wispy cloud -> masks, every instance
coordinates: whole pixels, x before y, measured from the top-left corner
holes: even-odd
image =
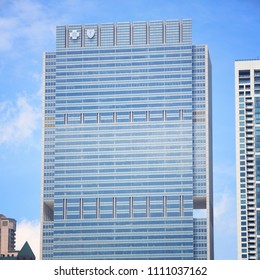
[[[0,51],[3,51],[11,49],[13,42],[14,38],[11,32],[9,31],[15,28],[17,24],[15,19],[9,18],[1,18],[0,21],[0,28],[2,32],[1,36],[0,45]]]
[[[230,201],[230,194],[229,196],[227,192],[223,193],[222,193],[218,199],[214,208],[214,216],[216,221],[219,222],[223,219],[228,212],[229,205]]]
[[[214,165],[214,228],[215,250],[215,259],[223,259],[223,254],[225,257],[225,259],[237,259],[236,251],[237,242],[236,244],[237,237],[236,232],[237,232],[236,211],[236,182],[235,163],[228,162],[222,161]]]
[[[49,40],[52,38],[54,42],[55,32],[55,26],[60,18],[56,14],[52,13],[52,10],[47,7],[44,2],[28,0],[13,0],[11,1],[4,1],[0,4],[0,8],[2,11],[2,15],[0,21],[1,38],[0,41],[0,51],[9,51],[16,50],[16,56],[17,54],[17,49],[23,49],[24,52],[29,49],[34,51],[40,49],[47,45]]]
[[[217,195],[215,202],[214,212],[215,228],[216,232],[223,234],[228,234],[237,232],[236,231],[236,199],[235,194],[228,190],[224,190],[223,193]]]
[[[41,128],[41,111],[40,107],[35,106],[34,102],[29,99],[31,98],[24,96],[19,96],[16,100],[12,101],[6,101],[0,102],[0,144],[18,144],[24,141],[28,141],[33,137],[33,133]]]
[[[52,47],[55,48],[55,30],[57,25],[75,23],[77,17],[79,24],[84,19],[96,18],[98,8],[103,1],[93,0],[74,0],[52,1],[30,0],[0,0],[0,28],[1,32],[0,43],[0,52],[7,52],[16,56],[18,53],[27,51],[31,52],[47,50],[52,41]]]
[[[222,165],[215,165],[214,168],[214,210],[215,226],[216,232],[223,234],[224,231],[225,234],[233,232],[233,234],[236,230],[236,197],[235,178],[235,164],[222,163]]]
[[[39,221],[36,220],[32,221],[24,219],[25,220],[23,220],[17,224],[16,241],[16,250],[20,250],[26,241],[28,242],[32,250],[36,257],[36,259],[40,259],[40,225]]]

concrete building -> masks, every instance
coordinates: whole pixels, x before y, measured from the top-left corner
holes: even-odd
[[[237,60],[235,63],[235,91],[236,113],[236,170],[237,192],[238,242],[238,258],[245,260],[247,259],[252,260],[260,259],[260,60]]]
[[[71,25],[57,27],[56,51],[44,53],[43,138],[43,156],[41,246],[43,259],[213,259],[212,143],[211,94],[211,64],[207,45],[192,45],[192,20],[168,20],[147,22]]]
[[[0,214],[0,260],[35,260],[35,256],[33,252],[28,243],[29,242],[25,242],[25,243],[20,251],[15,250],[16,232],[16,220],[11,218],[6,218],[4,215]]]
[[[1,214],[0,215],[0,255],[11,255],[16,256],[18,252],[16,251],[15,251],[16,231],[16,220],[11,218],[8,218]]]

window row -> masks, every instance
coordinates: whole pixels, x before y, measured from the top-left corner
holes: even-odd
[[[86,55],[88,56],[81,55],[83,56],[78,56],[72,55],[71,57],[67,56],[63,57],[59,56],[56,60],[57,63],[69,62],[74,61],[72,62],[81,61],[79,62],[88,61],[86,62],[92,61],[96,61],[119,60],[131,60],[135,59],[146,60],[164,58],[162,59],[172,58],[185,59],[183,58],[189,59],[191,58],[191,54],[190,52],[186,53],[183,52],[167,53],[154,54],[142,52],[144,53],[138,55],[130,53],[127,55],[118,55],[114,54],[106,56],[92,56]],[[200,58],[205,59],[205,55],[198,58]]]
[[[189,79],[191,80],[192,78],[190,74],[163,74],[159,75],[142,75],[120,76],[114,76],[116,75],[105,77],[93,77],[87,78],[83,77],[77,78],[67,78],[61,79],[63,78],[56,79],[57,84],[66,83],[83,83],[92,82],[90,83],[97,82],[107,82],[126,81],[145,80],[150,79],[148,80],[171,79],[178,79],[182,80]],[[197,76],[199,77],[194,77],[193,80],[205,80],[204,76]],[[46,78],[51,78],[50,76],[46,76]]]
[[[120,83],[113,83],[113,80],[109,83],[97,83],[93,82],[89,84],[73,85],[73,83],[69,83],[66,85],[60,85],[60,84],[56,86],[57,93],[59,94],[60,91],[69,90],[80,90],[101,89],[109,89],[114,88],[112,89],[125,88],[134,88],[150,86],[152,87],[156,87],[163,86],[161,87],[171,86],[182,87],[187,86],[192,87],[192,82],[191,80],[185,81],[186,80],[181,80],[175,79],[177,80],[173,80],[167,81],[166,80],[151,82],[146,82],[146,79],[142,82],[138,83],[139,82],[128,83],[124,82]],[[205,83],[196,83],[197,87],[205,87]],[[55,86],[55,83],[46,82],[45,85],[48,86]]]
[[[141,62],[137,61],[138,62],[129,61],[131,62],[103,63],[88,63],[90,64],[76,63],[70,64],[66,63],[55,66],[57,70],[62,69],[69,69],[82,68],[80,69],[100,68],[108,67],[113,68],[123,67],[142,66],[150,66],[165,65],[163,66],[172,65],[177,65],[185,67],[189,67],[192,63],[192,61],[193,60],[189,59],[181,60],[165,60],[159,61],[161,60],[155,61],[145,61]],[[205,62],[199,62],[195,64],[197,65],[195,66],[205,66]]]
[[[54,54],[61,55],[81,55],[88,54],[86,55],[93,54],[102,54],[107,53],[105,54],[116,53],[130,53],[143,52],[147,52],[145,51],[151,52],[156,51],[154,52],[177,51],[190,51],[192,48],[192,46],[186,45],[182,46],[177,45],[175,46],[170,46],[150,47],[138,47],[124,48],[120,48],[114,49],[116,48],[108,49],[96,49],[86,50],[84,49],[76,50],[58,51]],[[197,50],[200,51],[198,52],[206,50],[202,47]]]
[[[123,112],[109,112],[87,113],[77,113],[57,114],[57,118],[60,118],[60,121],[56,120],[56,124],[73,124],[96,123],[113,123],[136,122],[162,121],[181,120],[191,120],[191,110],[178,109],[180,110],[172,110],[150,111]]]
[[[58,199],[54,208],[56,219],[83,219],[114,218],[138,218],[161,217],[171,217],[192,216],[192,196],[176,195],[174,196],[161,196],[127,197],[90,198],[62,199]]]
[[[159,67],[153,68],[142,68],[120,69],[111,69],[101,70],[89,69],[88,71],[84,71],[85,69],[80,70],[76,71],[60,71],[56,73],[56,76],[59,77],[80,76],[89,76],[94,75],[92,76],[105,75],[127,74],[130,75],[136,73],[157,73],[174,72],[172,73],[185,72],[189,73],[192,71],[192,74],[199,73],[205,73],[205,69],[196,69],[192,70],[192,68],[193,67],[186,66],[184,67],[167,67],[157,68]],[[51,72],[49,71],[53,69],[46,69],[46,73]],[[60,68],[58,69],[63,69],[64,67]]]

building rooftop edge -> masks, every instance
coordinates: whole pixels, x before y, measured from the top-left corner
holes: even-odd
[[[177,21],[175,22],[182,21],[192,21],[192,19],[190,18],[184,18],[182,19],[175,19],[155,20],[144,20],[130,21],[106,22],[87,23],[64,24],[58,25],[55,27],[72,26],[91,25],[95,25],[118,24],[136,23],[156,22],[166,22]]]
[[[259,60],[260,62],[260,58],[254,58],[250,59],[236,59],[235,62],[238,61],[255,61]]]

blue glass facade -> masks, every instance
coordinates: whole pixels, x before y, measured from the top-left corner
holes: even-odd
[[[191,39],[191,20],[88,25],[57,26],[56,53],[45,53],[45,84],[44,161],[42,223],[42,259],[206,259],[213,258],[211,131],[211,69],[207,46],[193,46]]]

